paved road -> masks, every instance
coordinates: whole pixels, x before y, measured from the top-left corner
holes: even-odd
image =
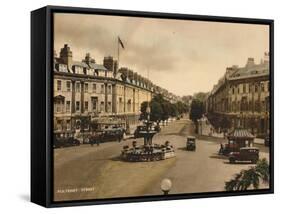
[[[220,139],[208,138],[199,138],[197,141],[197,148],[196,152],[189,152],[184,149],[186,137],[188,135],[193,134],[193,124],[187,119],[182,119],[171,123],[162,129],[161,133],[157,134],[154,138],[154,143],[164,143],[167,139],[173,144],[176,150],[176,158],[155,162],[131,163],[124,162],[119,159],[119,155],[123,146],[131,144],[131,140],[124,141],[121,143],[114,142],[101,144],[98,148],[87,145],[76,147],[57,149],[54,152],[55,161],[54,172],[55,179],[54,184],[55,200],[67,200],[84,199],[103,198],[122,197],[146,195],[157,195],[162,194],[160,188],[160,183],[163,178],[170,178],[173,183],[171,194],[176,193],[190,193],[199,192],[222,191],[224,187],[224,182],[232,177],[232,175],[238,172],[242,169],[248,168],[252,164],[229,164],[227,160],[217,155]],[[268,149],[263,147],[260,156],[269,159]],[[138,143],[142,143],[143,139],[137,139]]]

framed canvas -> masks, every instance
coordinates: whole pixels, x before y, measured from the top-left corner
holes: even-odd
[[[31,11],[31,201],[46,207],[166,200],[273,193],[273,69],[273,20],[145,12],[51,6]]]

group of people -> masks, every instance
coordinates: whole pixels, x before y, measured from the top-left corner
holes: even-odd
[[[100,145],[101,139],[101,134],[95,133],[95,131],[89,139],[89,142],[91,146],[97,145],[98,147]]]

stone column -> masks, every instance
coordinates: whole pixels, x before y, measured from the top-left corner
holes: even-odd
[[[117,88],[116,84],[112,84],[112,113],[116,114],[117,112]]]
[[[81,102],[80,100],[81,104],[81,113],[84,113],[84,83],[85,82],[81,81],[81,93],[80,91],[81,95]]]
[[[75,82],[76,84],[75,80],[73,80],[71,81],[72,85],[72,91],[71,106],[71,113],[75,113]]]
[[[107,114],[108,110],[108,85],[106,81],[104,84],[105,91],[104,89],[105,95],[105,105],[104,108],[105,106],[105,111]]]

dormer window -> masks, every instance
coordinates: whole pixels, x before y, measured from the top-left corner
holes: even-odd
[[[79,74],[84,74],[83,69],[83,67],[78,66],[74,65],[73,68],[74,73]]]
[[[86,75],[88,75],[88,70],[85,66],[83,69],[83,73]]]
[[[63,64],[58,64],[58,71],[61,72],[68,72],[67,67],[67,65]]]

